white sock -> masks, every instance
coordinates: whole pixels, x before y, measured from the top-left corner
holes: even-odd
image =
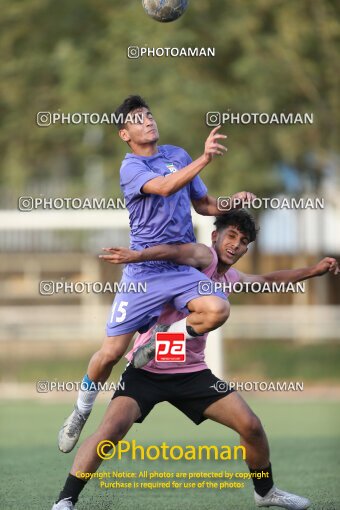
[[[98,389],[96,384],[89,379],[87,375],[86,375],[83,380],[80,388],[78,394],[77,407],[81,413],[86,415],[90,413],[93,407],[96,398],[100,390]],[[86,389],[86,384],[89,388],[91,389]]]
[[[170,327],[168,330],[168,332],[180,332],[185,333],[187,339],[197,338],[197,335],[190,335],[187,330],[187,318],[184,318],[184,319],[177,321],[170,325]]]

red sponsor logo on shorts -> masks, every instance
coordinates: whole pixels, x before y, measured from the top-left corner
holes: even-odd
[[[156,353],[155,362],[186,362],[186,339],[184,333],[180,333],[158,332],[156,335]]]

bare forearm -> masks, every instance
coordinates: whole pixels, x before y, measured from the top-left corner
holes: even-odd
[[[321,276],[327,273],[332,273],[335,275],[340,274],[340,270],[339,265],[336,259],[330,257],[326,257],[313,266],[290,270],[283,270],[261,275],[250,275],[239,272],[240,280],[243,283],[258,283],[262,284],[269,283],[295,283],[309,279],[314,277]]]
[[[205,216],[217,216],[223,214],[223,212],[218,209],[217,206],[217,199],[211,196],[206,196],[204,202],[199,203],[201,204],[195,208],[198,213]]]
[[[211,160],[214,156],[218,155],[222,156],[226,152],[227,148],[218,142],[227,136],[217,132],[221,126],[216,126],[210,133],[205,143],[204,152],[201,156],[187,166],[178,171],[163,177],[157,177],[145,183],[142,189],[143,193],[148,194],[154,194],[164,196],[172,195],[192,181]]]
[[[181,189],[190,182],[203,170],[208,163],[207,158],[203,155],[197,159],[190,164],[186,167],[164,178],[167,182],[167,186],[169,196]]]
[[[296,283],[316,276],[315,271],[315,265],[310,267],[302,268],[291,270],[284,270],[278,271],[264,275],[264,280],[269,283],[275,283],[273,282],[282,283]]]
[[[193,180],[203,169],[209,162],[206,156],[203,155],[191,163],[187,166],[176,172],[169,174],[164,177],[158,177],[146,183],[143,187],[143,192],[147,194],[156,194],[164,196],[169,196],[181,189]]]
[[[135,262],[140,262],[156,260],[169,260],[176,261],[178,253],[178,245],[158,245],[151,247],[147,248],[140,251],[136,251],[136,258]]]
[[[233,209],[239,209],[242,205],[242,201],[246,200],[250,202],[257,197],[250,192],[239,192],[229,197],[222,197],[224,200],[220,200],[208,195],[198,200],[192,200],[195,209],[197,213],[202,215],[209,216],[216,216],[223,215],[227,212]]]
[[[138,251],[123,247],[102,248],[105,253],[104,255],[99,255],[99,258],[109,263],[116,264],[121,264],[138,263],[153,260],[176,260],[178,250],[175,245],[159,245]]]
[[[197,243],[184,243],[186,244],[158,245],[147,248],[140,251],[130,249],[123,247],[102,248],[106,255],[99,255],[100,258],[109,263],[116,264],[126,264],[143,262],[153,260],[157,261],[162,260],[168,260],[181,265],[188,265],[199,268],[204,268],[210,266],[212,259],[212,255],[210,250],[206,245]]]

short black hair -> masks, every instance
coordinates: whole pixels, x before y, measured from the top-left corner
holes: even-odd
[[[137,95],[131,95],[126,98],[116,110],[115,113],[115,119],[118,130],[123,129],[127,115],[134,110],[141,108],[145,108],[149,109],[149,107],[145,101],[141,96]]]
[[[220,216],[217,216],[214,224],[217,231],[221,231],[230,226],[234,226],[248,238],[249,242],[253,242],[256,238],[258,230],[259,230],[256,226],[254,218],[244,209],[234,209]]]

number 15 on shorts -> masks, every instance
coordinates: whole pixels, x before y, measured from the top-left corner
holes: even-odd
[[[126,307],[128,306],[128,302],[126,301],[120,301],[117,309],[117,302],[115,301],[112,307],[111,314],[110,323],[114,322],[119,323],[124,321],[126,317]]]
[[[156,343],[156,347],[155,362],[186,362],[186,339],[184,333],[180,333],[158,332],[155,338]]]

